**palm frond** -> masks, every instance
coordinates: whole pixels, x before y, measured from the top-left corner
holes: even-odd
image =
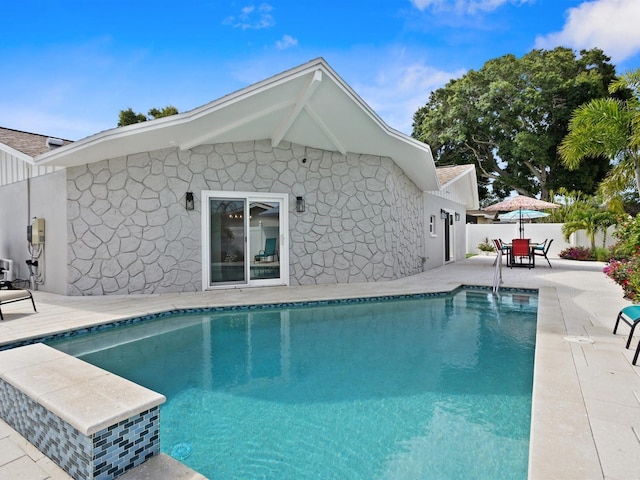
[[[584,157],[604,155],[612,159],[618,157],[629,145],[632,127],[633,113],[629,111],[621,101],[609,98],[595,99],[576,109],[569,123],[569,132],[559,147],[559,152],[564,163],[570,168],[577,168]]]

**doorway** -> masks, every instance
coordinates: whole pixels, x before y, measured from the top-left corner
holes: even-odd
[[[209,289],[218,287],[241,286],[288,285],[288,196],[284,194],[203,191],[202,195],[203,203],[202,213],[203,273],[203,289]]]
[[[445,263],[450,262],[455,260],[455,253],[454,230],[454,214],[443,210],[444,216],[444,241]]]

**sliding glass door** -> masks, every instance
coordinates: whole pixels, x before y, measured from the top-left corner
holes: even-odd
[[[239,285],[288,285],[288,249],[287,226],[288,196],[283,194],[260,194],[232,192],[213,192],[205,191],[202,196],[203,202],[203,283],[205,289],[209,288]]]

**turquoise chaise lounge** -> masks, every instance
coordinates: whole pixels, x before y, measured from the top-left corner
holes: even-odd
[[[277,244],[277,238],[267,238],[265,242],[265,246],[264,250],[260,250],[258,254],[254,256],[254,261],[258,262],[268,258],[272,256],[278,258],[278,252],[276,248]]]

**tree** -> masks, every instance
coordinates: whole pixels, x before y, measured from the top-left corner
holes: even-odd
[[[610,98],[594,99],[576,109],[570,120],[568,133],[560,146],[559,151],[563,161],[570,169],[582,168],[585,163],[589,164],[594,156],[603,155],[614,164],[601,186],[602,191],[609,195],[623,192],[634,186],[640,194],[640,68],[621,76],[610,84],[609,93],[620,94],[623,98]]]
[[[510,54],[487,62],[479,71],[470,71],[461,78],[450,81],[445,87],[432,92],[426,105],[414,114],[413,136],[430,145],[438,165],[474,163],[477,171],[481,197],[486,197],[490,190],[502,198],[512,191],[531,196],[541,195],[544,200],[549,200],[549,190],[561,187],[593,193],[608,170],[607,158],[594,159],[583,171],[571,172],[562,164],[558,152],[558,146],[566,134],[570,116],[576,107],[589,100],[606,96],[608,83],[614,78],[615,68],[600,49],[582,50],[579,58],[571,49],[557,48],[551,51],[533,50],[519,59]]]
[[[117,126],[120,127],[132,124],[143,122],[147,120],[146,116],[141,113],[136,114],[130,107],[126,110],[121,110],[119,114],[119,120]]]
[[[601,196],[587,196],[578,191],[571,191],[561,188],[558,192],[560,199],[553,199],[562,206],[554,210],[549,217],[553,223],[563,223],[562,230],[566,240],[574,232],[584,230],[591,243],[591,251],[596,252],[595,237],[598,231],[603,231],[602,248],[606,246],[607,228],[617,224],[619,219],[625,215],[621,198],[617,197],[607,201]]]
[[[573,233],[584,229],[586,234],[589,239],[592,252],[596,251],[595,237],[598,231],[602,231],[604,235],[603,242],[603,248],[606,242],[606,236],[607,228],[616,224],[617,218],[613,213],[596,207],[592,205],[574,212],[568,220],[563,224],[562,229],[566,240]]]
[[[169,116],[174,115],[179,113],[176,107],[172,106],[173,105],[169,105],[160,110],[153,108],[148,111],[148,115],[156,119]]]
[[[117,126],[120,127],[146,121],[150,119],[142,113],[135,113],[130,106],[128,109],[119,111],[119,120]],[[148,116],[156,119],[177,114],[179,113],[176,107],[169,105],[162,109],[152,108],[148,111]]]

